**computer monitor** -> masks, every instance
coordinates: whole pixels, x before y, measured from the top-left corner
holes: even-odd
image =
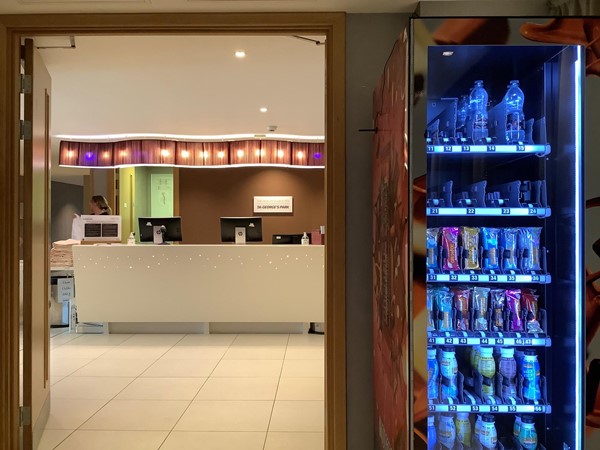
[[[156,244],[163,244],[167,242],[182,241],[181,217],[178,216],[174,217],[139,217],[138,220],[140,242],[153,242]]]
[[[257,217],[220,217],[221,237],[221,242],[227,242],[243,243],[248,242],[262,242],[262,217],[255,216]]]

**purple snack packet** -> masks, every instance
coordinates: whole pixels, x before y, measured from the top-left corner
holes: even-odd
[[[449,271],[455,271],[460,270],[458,250],[458,239],[459,231],[458,227],[443,227],[441,231],[442,246],[444,254],[442,269]]]
[[[507,305],[511,313],[511,316],[509,324],[509,331],[523,331],[523,323],[521,317],[521,289],[510,289],[506,291],[506,299]]]

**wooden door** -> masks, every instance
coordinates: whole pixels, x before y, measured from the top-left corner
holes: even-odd
[[[23,372],[23,450],[28,450],[36,448],[47,420],[50,408],[49,384],[49,317],[50,295],[49,271],[50,221],[50,103],[51,78],[39,54],[34,47],[32,39],[27,39],[24,46],[23,61],[25,76],[30,82],[31,88],[26,89],[23,99],[25,130],[30,129],[24,136],[23,179],[22,203],[23,209]]]

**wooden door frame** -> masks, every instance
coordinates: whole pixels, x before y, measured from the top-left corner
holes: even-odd
[[[18,417],[19,397],[19,256],[18,252],[19,220],[19,99],[17,74],[19,70],[21,37],[41,35],[101,35],[132,34],[143,35],[230,34],[282,35],[315,33],[326,36],[326,159],[325,179],[327,224],[325,283],[326,287],[325,298],[326,333],[325,338],[325,424],[326,446],[327,450],[341,450],[346,448],[346,388],[345,265],[345,13],[225,13],[171,14],[59,14],[37,15],[0,15],[0,194],[0,211],[4,212],[3,231],[0,238],[0,366],[9,369],[0,371],[0,448],[17,450],[19,429]]]

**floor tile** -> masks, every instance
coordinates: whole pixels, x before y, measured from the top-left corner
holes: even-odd
[[[323,450],[325,446],[325,442],[324,433],[300,432],[268,432],[264,449],[265,450]]]
[[[132,346],[126,343],[119,346],[114,347],[109,351],[103,354],[99,359],[158,359],[162,356],[169,350],[169,346],[139,345]]]
[[[193,401],[175,427],[176,431],[266,431],[269,423],[273,402],[271,401]]]
[[[67,344],[61,346],[52,350],[52,357],[57,358],[82,358],[95,359],[116,347],[112,346],[92,345],[71,345]]]
[[[274,431],[317,432],[324,432],[324,401],[276,401],[274,407],[269,428],[269,432]]]
[[[58,429],[69,430],[76,429],[95,413],[103,407],[108,402],[105,400],[93,400],[71,399],[52,398],[51,403],[51,411],[46,425],[46,429]]]
[[[92,361],[84,367],[73,373],[73,376],[105,376],[128,377],[137,377],[149,367],[155,360],[153,359],[105,359],[101,358]]]
[[[284,346],[288,344],[289,334],[239,334],[235,339],[232,344],[232,346],[257,346],[270,345]]]
[[[288,346],[285,356],[285,359],[317,359],[324,360],[324,348],[319,346],[305,345],[299,345],[297,346]]]
[[[210,377],[206,382],[198,393],[195,400],[274,400],[277,389],[279,377],[219,378]]]
[[[206,378],[149,378],[138,378],[121,391],[115,399],[124,400],[193,400],[206,380]]]
[[[55,357],[51,351],[50,360],[50,372],[51,376],[66,376],[70,375],[79,369],[85,366],[93,361],[93,359],[83,358],[63,358]]]
[[[288,342],[288,346],[324,346],[324,335],[310,334],[291,334]]]
[[[305,378],[281,378],[279,384],[276,400],[324,400],[324,378],[307,377]]]
[[[58,398],[83,399],[102,399],[109,400],[113,398],[129,384],[135,379],[131,377],[85,377],[71,376],[62,380],[52,387],[51,394],[53,399]]]
[[[51,375],[50,380],[50,385],[52,386],[59,382],[60,381],[66,377],[64,376],[57,376]]]
[[[38,446],[37,450],[52,450],[65,439],[74,431],[72,430],[61,430],[45,429],[42,435],[41,440]]]
[[[50,346],[54,348],[64,344],[68,342],[71,342],[83,336],[84,335],[72,333],[63,333],[50,339]]]
[[[55,449],[58,450],[155,450],[159,449],[168,434],[168,431],[114,431],[77,430]]]
[[[184,359],[180,360],[174,359],[165,359],[163,358],[153,363],[140,377],[209,377],[219,361],[218,359],[209,360],[200,359],[196,360],[192,359]]]
[[[324,363],[323,359],[304,360],[300,359],[285,359],[283,365],[281,377],[325,377]]]
[[[283,360],[221,360],[211,375],[211,377],[279,377],[281,373],[282,365]]]
[[[171,346],[176,344],[186,335],[182,334],[136,334],[126,341],[127,345],[142,345],[167,346]]]
[[[92,430],[171,430],[190,402],[186,401],[179,401],[163,400],[159,401],[149,400],[112,400],[107,404],[97,413],[82,425],[81,429]]]
[[[205,432],[173,431],[168,437],[160,450],[259,450],[263,450],[265,436],[265,432]]]
[[[235,334],[189,334],[179,341],[175,344],[178,346],[190,345],[195,346],[229,346],[233,342],[237,335]]]
[[[160,359],[221,359],[229,347],[227,346],[201,346],[183,345],[181,346],[174,346],[163,355]]]
[[[286,347],[278,345],[269,345],[253,346],[247,345],[249,346],[239,346],[235,347],[233,346],[229,348],[223,357],[223,359],[237,359],[235,360],[244,359],[283,359],[285,354]]]
[[[81,335],[78,339],[67,342],[65,345],[106,345],[113,346],[122,344],[133,336],[132,334],[88,334],[84,335]]]

